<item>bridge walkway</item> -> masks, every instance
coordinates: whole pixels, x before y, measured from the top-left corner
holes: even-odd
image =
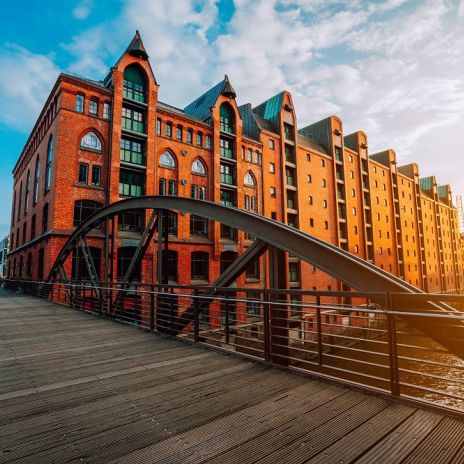
[[[163,337],[35,298],[0,290],[0,463],[204,463],[339,463],[464,463],[464,420],[403,404],[378,396],[258,364],[229,355]]]

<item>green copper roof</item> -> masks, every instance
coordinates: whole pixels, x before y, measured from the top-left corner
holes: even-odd
[[[357,135],[355,132],[344,137],[344,144],[346,147],[351,149],[355,151],[358,151],[359,147],[358,146],[358,140]]]
[[[207,120],[211,114],[211,109],[215,104],[220,94],[235,98],[236,95],[234,90],[230,83],[227,74],[224,79],[191,103],[184,108],[185,113],[203,121]]]
[[[431,175],[430,177],[422,178],[420,180],[420,188],[425,191],[432,191],[433,189],[433,178]]]
[[[251,104],[245,104],[238,108],[242,119],[243,125],[243,134],[251,139],[259,141],[260,139],[260,128],[255,118],[255,116],[252,112]]]
[[[321,145],[327,152],[331,153],[331,139],[330,122],[330,118],[327,118],[320,121],[307,126],[297,131],[305,137]]]
[[[279,121],[280,113],[282,108],[284,92],[280,92],[280,93],[276,95],[257,106],[258,107],[253,108],[253,112],[259,116],[264,119],[272,122],[275,128],[279,126]]]
[[[448,198],[449,186],[450,185],[441,185],[439,186],[438,187],[438,196],[442,198]]]

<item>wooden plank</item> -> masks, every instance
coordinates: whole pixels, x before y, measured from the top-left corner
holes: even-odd
[[[355,463],[362,464],[375,464],[381,462],[387,464],[396,464],[402,462],[413,450],[417,448],[438,423],[444,418],[434,412],[419,410],[411,416],[399,427],[395,429],[393,433],[386,437],[379,443],[370,450]]]

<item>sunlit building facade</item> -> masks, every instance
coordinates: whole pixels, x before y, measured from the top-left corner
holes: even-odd
[[[101,207],[128,197],[147,195],[174,195],[198,198],[248,210],[282,222],[336,245],[428,292],[456,291],[464,287],[463,262],[464,246],[458,230],[457,211],[448,185],[438,185],[434,177],[420,179],[418,165],[397,166],[395,151],[390,149],[374,154],[369,153],[367,136],[363,131],[345,135],[342,122],[336,115],[299,129],[291,94],[284,91],[255,107],[249,104],[238,105],[234,88],[227,77],[181,110],[158,100],[158,85],[139,33],[102,82],[64,73],[60,74],[15,166],[10,238],[9,273],[11,277],[42,279],[46,277],[58,253],[74,229]],[[252,236],[193,215],[172,213],[169,218],[169,282],[180,284],[211,284],[252,242]],[[147,220],[146,214],[134,211],[117,216],[114,233],[102,227],[91,232],[87,240],[101,280],[116,281],[124,276]],[[290,288],[329,290],[344,289],[339,282],[310,265],[290,256],[286,264],[286,279]],[[267,254],[237,279],[237,286],[262,286],[267,284]],[[137,271],[137,279],[147,283],[156,280],[156,256],[154,252],[146,255]],[[86,278],[86,272],[80,257],[76,255],[67,262],[66,272],[74,278]],[[110,254],[104,246],[105,234],[109,234],[113,244]]]

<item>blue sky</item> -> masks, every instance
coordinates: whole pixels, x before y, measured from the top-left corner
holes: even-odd
[[[401,163],[418,162],[423,176],[435,174],[439,183],[450,183],[456,193],[464,193],[462,134],[464,120],[464,0],[342,0],[101,0],[31,1],[18,0],[3,7],[0,31],[0,132],[3,162],[0,166],[0,234],[6,234],[9,229],[12,179],[11,171],[41,108],[60,70],[68,70],[93,78],[102,78],[124,49],[136,30],[140,30],[160,87],[160,99],[182,107],[220,79],[227,72],[238,94],[238,102],[257,104],[285,88],[292,93],[301,127],[331,114],[337,114],[344,121],[345,133],[360,129],[368,132],[370,153],[394,147]]]

